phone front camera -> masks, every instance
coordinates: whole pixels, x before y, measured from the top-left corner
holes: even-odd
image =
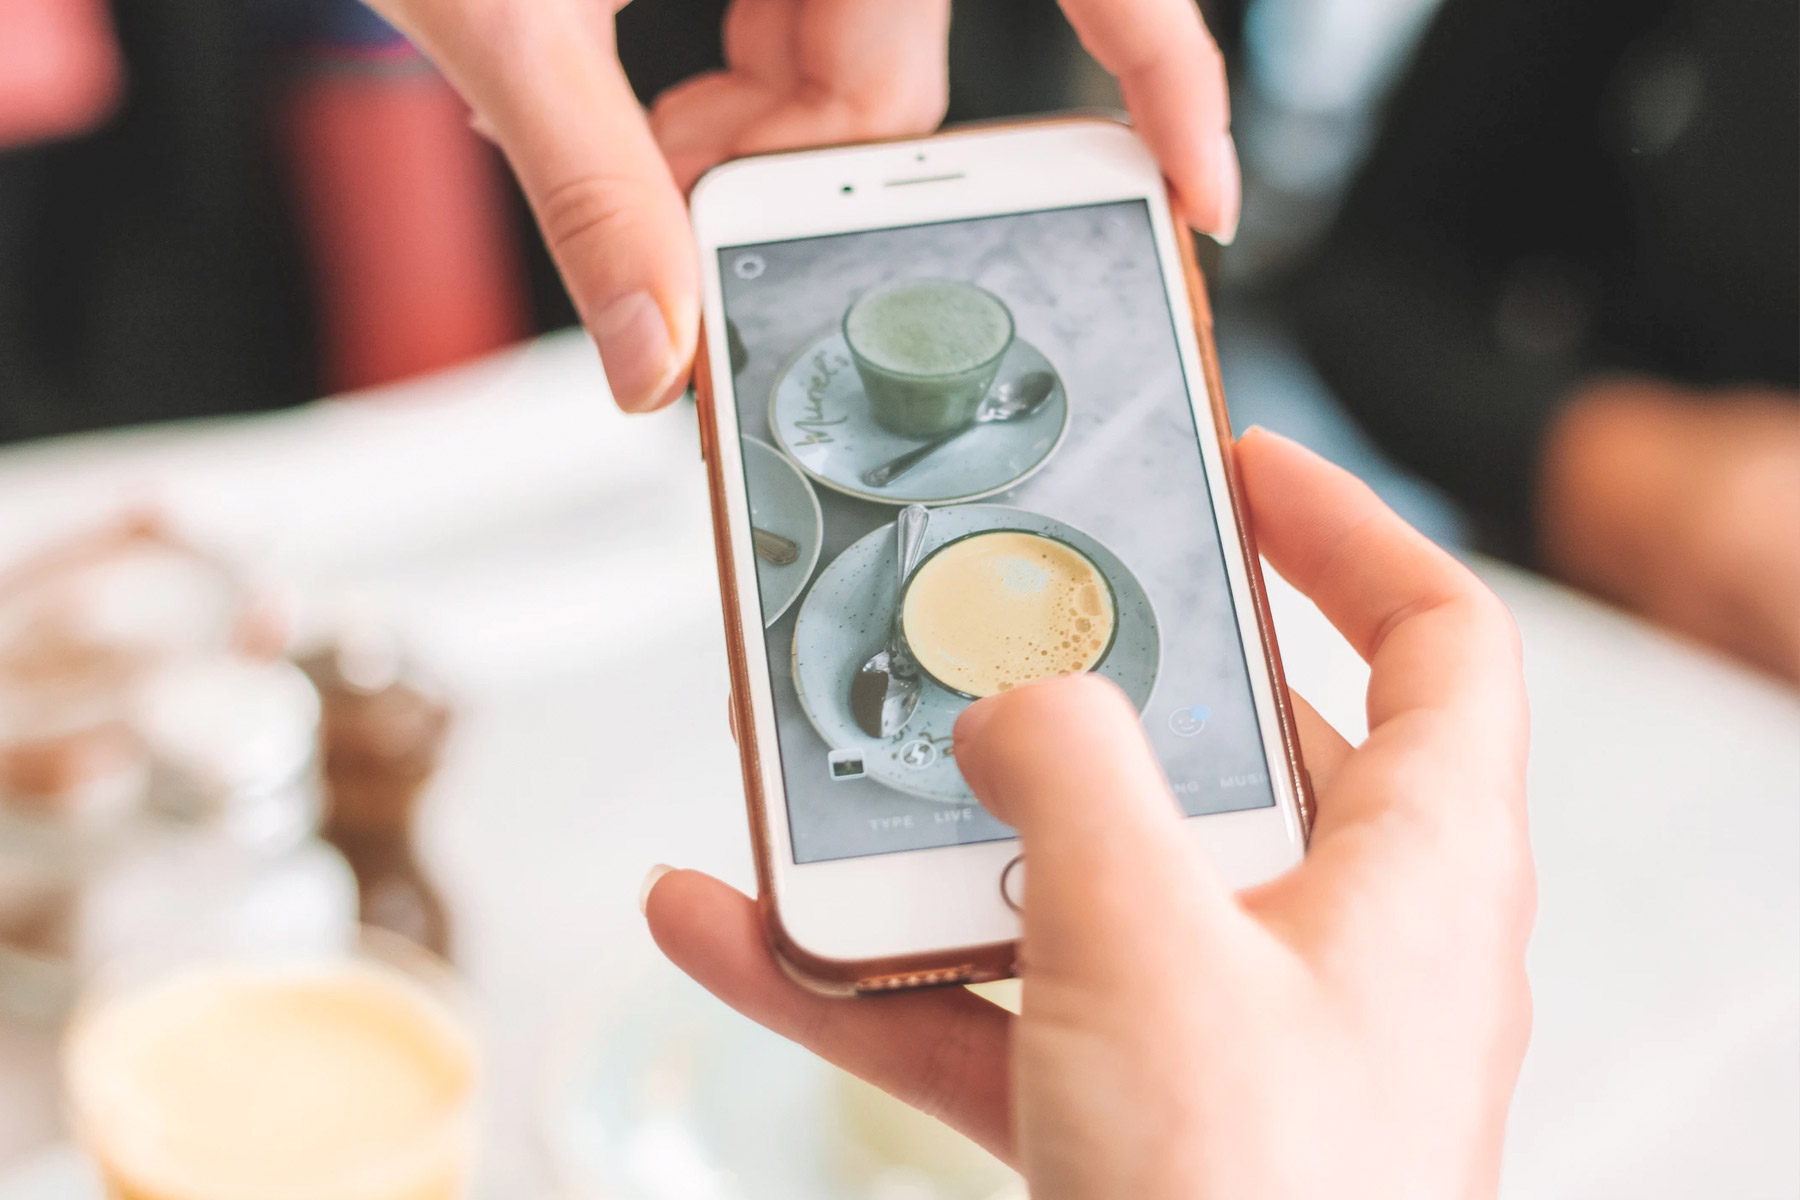
[[[843,184],[840,190],[842,194],[848,195],[854,193],[854,187],[850,184]]]

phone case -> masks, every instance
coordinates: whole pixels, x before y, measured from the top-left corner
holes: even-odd
[[[759,733],[748,703],[748,653],[736,617],[741,603],[732,566],[729,513],[715,440],[717,435],[706,335],[702,329],[694,376],[702,454],[705,459],[732,685],[731,715],[742,767],[758,885],[758,905],[775,958],[792,978],[815,992],[840,995],[879,993],[922,987],[959,985],[1013,977],[1018,944],[1012,941],[951,948],[912,955],[852,960],[826,959],[807,952],[788,937],[773,899],[771,845],[759,764]],[[1309,780],[1302,762],[1290,698],[1272,624],[1260,562],[1247,518],[1213,338],[1213,317],[1191,235],[1177,238],[1215,426],[1219,433],[1239,544],[1246,561],[1262,653],[1270,665],[1287,772],[1299,803],[1303,834],[1310,837],[1313,807]],[[1062,117],[983,124],[1046,124],[1092,117]],[[1177,230],[1187,230],[1172,194],[1169,202]]]

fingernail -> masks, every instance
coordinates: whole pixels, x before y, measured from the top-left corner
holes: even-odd
[[[472,110],[470,116],[469,123],[472,130],[491,143],[498,144],[497,133],[482,113]]]
[[[677,368],[672,341],[659,305],[648,292],[639,291],[620,298],[603,308],[590,324],[615,401],[623,409],[634,412],[646,411],[657,404],[671,387]]]
[[[1211,234],[1220,246],[1229,246],[1235,241],[1241,217],[1242,201],[1242,178],[1234,138],[1227,132],[1222,135],[1223,145],[1220,166],[1220,214],[1217,226]]]
[[[675,869],[668,865],[659,863],[651,867],[640,886],[638,897],[638,905],[641,915],[647,916],[647,908],[650,896],[657,883],[666,875]]]

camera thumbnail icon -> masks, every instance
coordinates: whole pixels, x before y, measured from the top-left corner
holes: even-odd
[[[866,773],[863,754],[860,750],[852,749],[831,750],[827,757],[829,772],[833,781],[844,781],[864,777]]]

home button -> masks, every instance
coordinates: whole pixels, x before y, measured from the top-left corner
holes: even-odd
[[[1015,912],[1021,912],[1024,899],[1025,875],[1023,856],[1017,856],[1012,859],[1003,870],[1000,880],[1000,889],[1003,900]]]

